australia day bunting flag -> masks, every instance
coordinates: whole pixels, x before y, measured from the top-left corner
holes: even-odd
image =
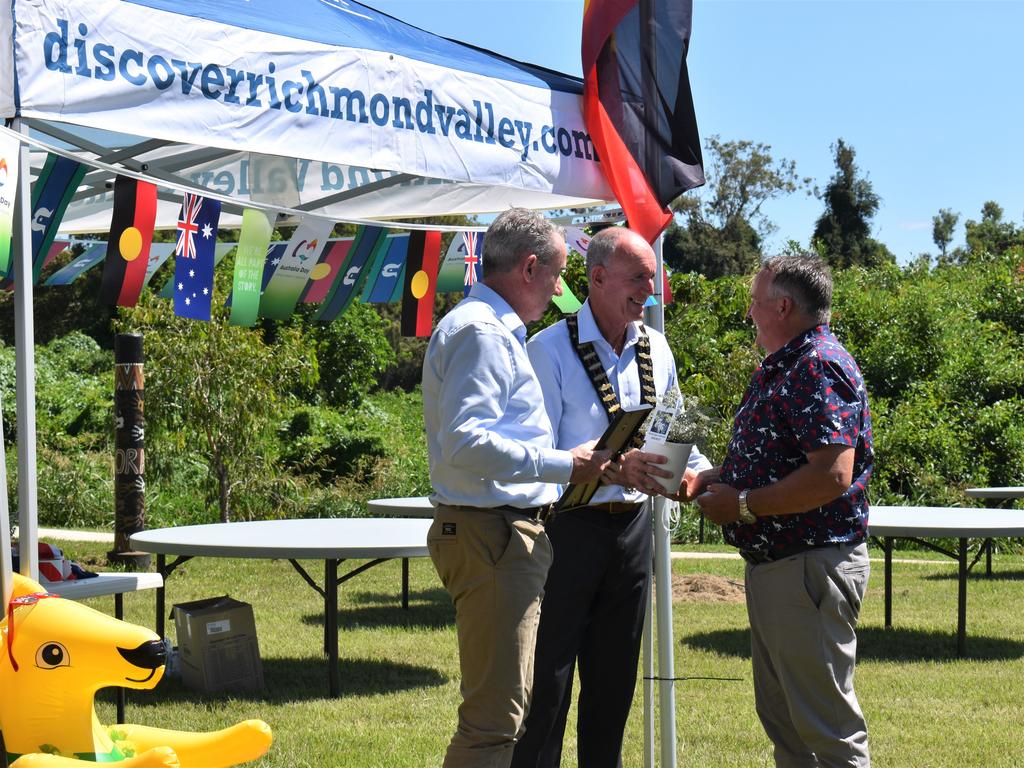
[[[309,280],[301,296],[301,303],[321,303],[326,297],[339,271],[346,261],[349,250],[354,242],[354,238],[347,238],[336,241],[329,242],[321,252],[318,262],[313,268],[309,276]]]
[[[333,221],[312,217],[308,217],[302,220],[280,255],[280,259],[263,293],[260,303],[260,315],[265,318],[286,319],[292,314],[318,261],[319,254],[324,247],[333,227]]]
[[[175,248],[174,309],[177,316],[210,321],[215,259],[215,249],[221,205],[220,201],[189,193],[185,193],[177,225],[177,239]]]

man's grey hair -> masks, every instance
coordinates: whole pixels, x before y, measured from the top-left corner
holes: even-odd
[[[762,270],[771,273],[773,277],[771,290],[773,297],[785,296],[790,298],[801,313],[813,319],[819,324],[824,324],[830,321],[833,284],[830,269],[821,257],[811,252],[773,257],[762,264]]]
[[[485,278],[491,275],[510,272],[529,254],[535,254],[540,264],[545,265],[557,259],[564,251],[564,233],[561,229],[538,213],[524,208],[514,207],[501,213],[488,228],[484,237],[482,273]]]
[[[623,227],[613,226],[601,230],[591,238],[586,255],[586,271],[589,278],[593,270],[598,266],[608,267],[609,262],[622,238],[627,236],[629,230]]]

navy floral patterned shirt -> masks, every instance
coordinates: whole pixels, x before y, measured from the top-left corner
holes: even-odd
[[[723,530],[726,541],[744,551],[776,554],[801,545],[812,546],[834,542],[859,543],[867,537],[868,508],[867,485],[874,465],[870,413],[863,378],[857,364],[825,324],[806,331],[769,356],[755,372],[734,419],[733,431],[719,480],[740,490],[771,485],[808,462],[805,455],[832,444],[855,447],[853,482],[842,496],[818,508],[799,514],[759,517],[755,524],[729,523]]]

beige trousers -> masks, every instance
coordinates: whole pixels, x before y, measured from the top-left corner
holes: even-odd
[[[439,506],[428,534],[428,548],[437,571],[455,606],[460,661],[462,702],[458,711],[458,725],[445,756],[444,768],[508,768],[527,713],[533,681],[533,659],[544,584],[552,558],[551,546],[541,524],[513,511]]]
[[[853,687],[857,644],[855,630],[870,571],[866,545],[816,549],[775,562],[746,566],[746,597],[751,628],[753,675],[757,713],[774,745],[775,764],[779,768],[868,768],[870,764],[867,727]]]

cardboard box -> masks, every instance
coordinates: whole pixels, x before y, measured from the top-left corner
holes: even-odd
[[[263,675],[253,614],[251,605],[232,599],[228,595],[174,605],[173,609],[179,652],[180,671],[184,683],[193,689],[205,691],[252,691],[263,689]]]

